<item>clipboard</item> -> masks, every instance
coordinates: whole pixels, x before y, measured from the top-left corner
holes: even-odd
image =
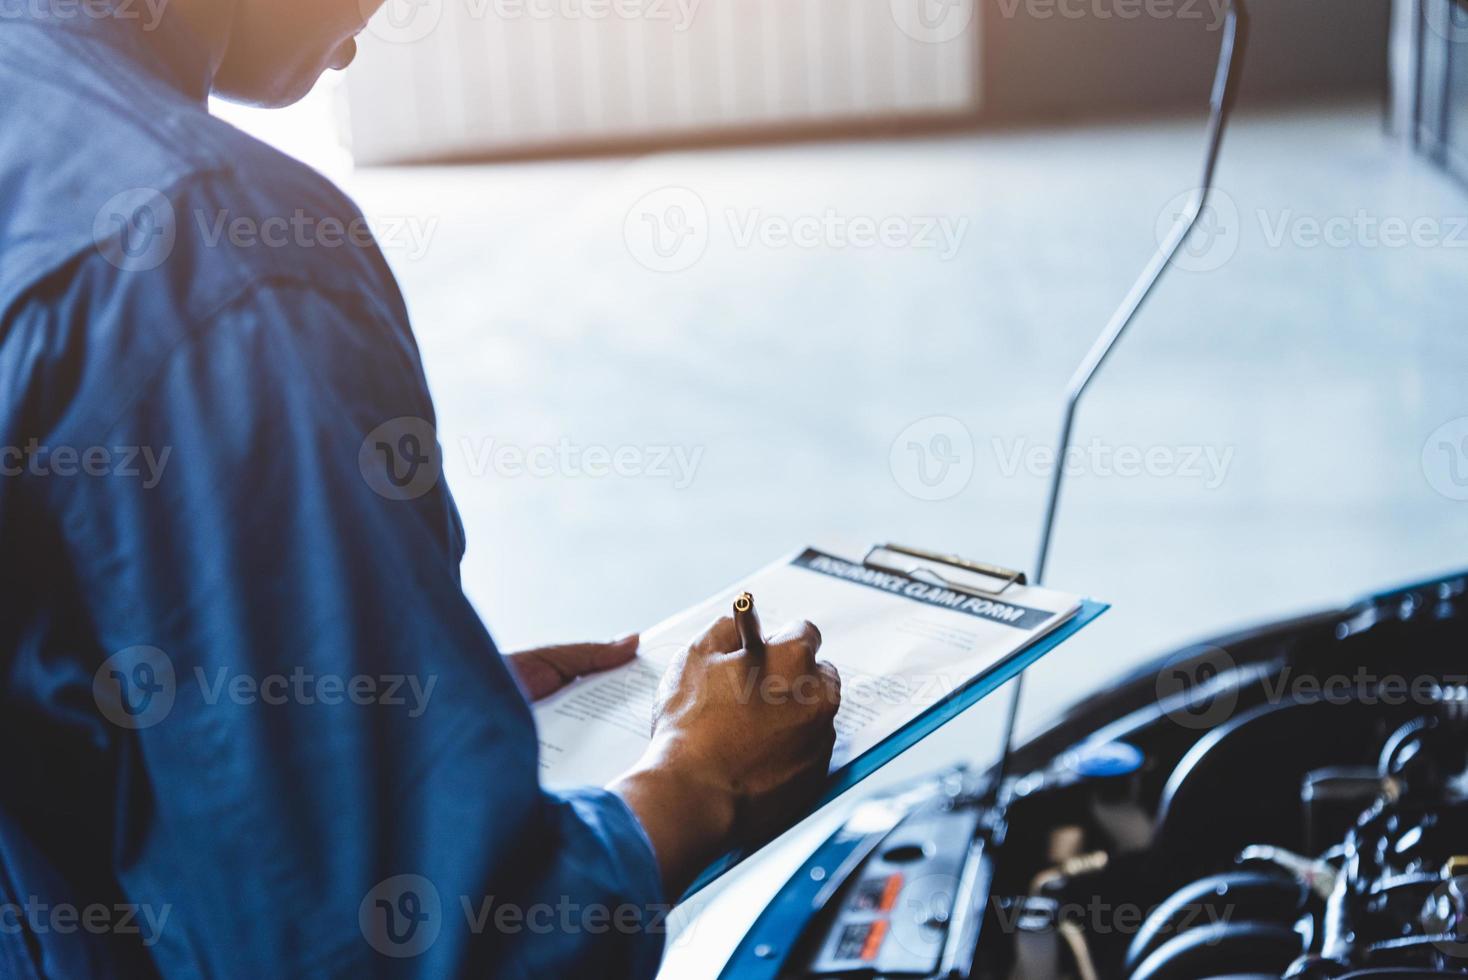
[[[816,802],[790,822],[791,827],[860,784],[863,780],[992,693],[1080,631],[1109,608],[1109,604],[1083,597],[1076,612],[1061,623],[948,693],[895,732],[830,774],[828,785]],[[998,600],[1013,587],[1027,585],[1025,573],[958,556],[895,544],[877,544],[869,548],[861,564],[867,568],[941,586],[969,595]],[[730,852],[710,865],[678,900],[683,902],[762,848],[770,840],[763,840]]]

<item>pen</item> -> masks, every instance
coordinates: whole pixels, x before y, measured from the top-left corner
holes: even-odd
[[[764,645],[758,616],[754,608],[753,597],[749,592],[743,592],[735,600],[733,605],[735,622],[743,649],[755,656],[762,656],[764,652]]]

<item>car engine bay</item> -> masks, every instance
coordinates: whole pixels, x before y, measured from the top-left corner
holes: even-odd
[[[1090,700],[1014,753],[1005,777],[954,770],[857,808],[845,826],[801,869],[737,950],[724,976],[817,977],[969,977],[999,980],[1199,980],[1203,979],[1468,976],[1468,578],[1459,576],[1395,591],[1347,607],[1195,645],[1159,659]]]

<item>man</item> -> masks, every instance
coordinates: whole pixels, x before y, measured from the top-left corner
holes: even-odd
[[[660,956],[659,911],[724,847],[772,828],[808,799],[828,767],[839,686],[810,623],[786,628],[758,661],[744,654],[729,620],[712,625],[665,678],[649,756],[612,786],[553,796],[539,787],[530,699],[633,657],[637,638],[501,657],[459,587],[462,530],[434,467],[433,410],[401,298],[377,248],[352,236],[359,212],[318,175],[207,116],[209,93],[272,106],[298,99],[326,67],[345,68],[374,2],[323,0],[32,0],[0,8],[0,587],[0,976],[650,976]]]

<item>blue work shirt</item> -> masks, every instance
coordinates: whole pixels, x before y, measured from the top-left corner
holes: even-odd
[[[660,884],[649,840],[625,803],[600,789],[557,795],[540,788],[532,712],[460,585],[461,525],[439,471],[433,407],[399,290],[354,205],[319,175],[208,115],[209,69],[192,38],[170,18],[149,27],[151,4],[26,4],[0,19],[0,746],[0,977],[651,976],[661,953]]]

